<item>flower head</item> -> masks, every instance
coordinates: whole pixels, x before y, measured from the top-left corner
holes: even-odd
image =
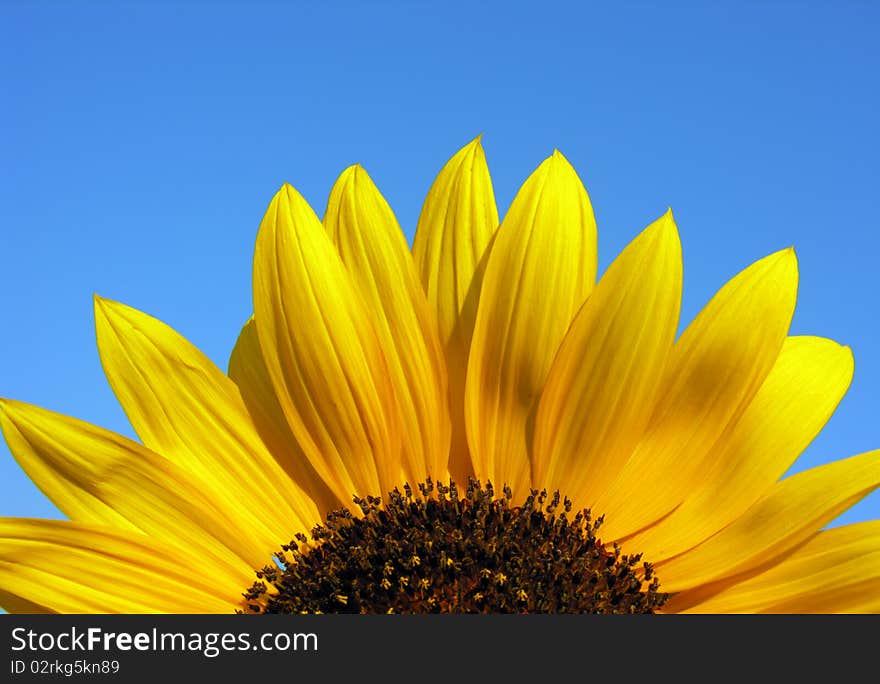
[[[331,191],[323,222],[292,186],[284,185],[271,201],[257,235],[253,274],[254,316],[244,325],[225,374],[180,335],[150,316],[109,300],[95,298],[97,341],[105,373],[141,442],[17,401],[0,401],[0,425],[15,459],[70,520],[0,519],[0,605],[11,611],[100,612],[653,612],[880,611],[880,521],[822,530],[836,516],[880,485],[880,453],[866,453],[782,478],[826,422],[851,383],[851,350],[825,338],[788,335],[797,294],[798,264],[791,248],[766,256],[730,279],[677,338],[682,284],[682,250],[671,210],[640,231],[597,281],[596,224],[587,192],[570,163],[556,151],[525,181],[500,225],[485,157],[478,138],[451,158],[429,191],[410,250],[392,211],[363,167],[346,168]]]

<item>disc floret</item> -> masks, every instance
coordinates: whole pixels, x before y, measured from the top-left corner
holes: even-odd
[[[497,499],[492,485],[470,480],[463,493],[451,480],[448,485],[428,481],[418,485],[418,495],[408,484],[391,492],[384,507],[378,497],[354,498],[362,516],[347,510],[333,512],[307,536],[300,534],[276,554],[276,564],[257,571],[258,579],[245,595],[249,611],[261,613],[655,613],[666,600],[650,562],[641,562],[641,555],[624,555],[616,544],[607,549],[597,535],[603,518],[593,519],[588,509],[573,514],[570,499],[534,489],[521,505],[512,506],[513,494],[507,486]]]

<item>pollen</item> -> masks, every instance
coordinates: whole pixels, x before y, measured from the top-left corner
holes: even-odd
[[[257,581],[244,595],[251,613],[654,613],[662,607],[667,598],[651,565],[636,555],[625,555],[613,544],[609,549],[597,535],[603,519],[593,519],[587,509],[573,514],[570,500],[533,490],[522,505],[513,506],[509,488],[498,498],[492,486],[471,480],[466,488],[429,482],[418,485],[418,494],[409,487],[391,492],[385,505],[376,497],[354,498],[363,515],[357,516],[346,510],[329,514],[324,524],[314,527],[310,539],[300,535],[276,553],[276,563],[257,572]]]

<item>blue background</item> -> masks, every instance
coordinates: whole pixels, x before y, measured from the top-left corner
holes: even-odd
[[[131,435],[127,421],[103,378],[94,343],[92,292],[121,301],[164,319],[224,367],[240,326],[250,313],[250,269],[255,231],[266,205],[282,181],[292,182],[321,214],[334,177],[348,164],[362,162],[385,194],[410,238],[424,197],[441,164],[481,131],[502,213],[529,172],[557,146],[578,169],[592,197],[600,228],[600,270],[645,225],[672,205],[680,228],[685,258],[684,323],[690,319],[725,280],[759,257],[794,243],[800,260],[801,284],[793,334],[821,334],[851,345],[856,357],[856,380],[832,421],[796,465],[797,470],[880,447],[880,356],[877,294],[878,212],[878,7],[871,3],[674,3],[662,9],[645,2],[614,9],[581,3],[336,3],[318,10],[315,3],[46,3],[4,2],[0,11],[0,275],[0,395],[32,402]],[[0,451],[0,515],[56,517],[58,512],[25,477],[2,444]],[[880,491],[839,520],[880,518]]]

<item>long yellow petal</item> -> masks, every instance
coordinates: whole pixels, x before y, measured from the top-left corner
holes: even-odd
[[[699,613],[873,613],[880,612],[880,521],[874,520],[840,527],[820,532],[779,563],[739,581],[734,581],[722,590],[701,601],[690,591],[673,598],[665,608],[675,611]]]
[[[673,348],[662,395],[644,436],[617,480],[595,504],[594,513],[607,515],[603,533],[610,540],[631,534],[656,521],[676,507],[700,482],[708,465],[715,457],[726,430],[740,418],[775,363],[786,337],[795,306],[798,277],[794,250],[787,249],[773,254],[753,264],[728,282],[711,300],[684,332]]]
[[[212,568],[195,554],[187,554],[142,534],[128,535],[109,528],[65,521],[12,518],[0,518],[0,585],[7,597],[4,607],[14,609],[34,605],[59,613],[231,613],[242,606],[241,586],[227,583],[212,574]]]
[[[224,492],[209,487],[167,459],[124,437],[84,422],[34,406],[9,400],[0,400],[0,424],[13,455],[33,482],[71,519],[86,523],[111,525],[123,532],[141,532],[200,554],[211,566],[213,572],[236,581],[244,588],[253,581],[253,570],[271,561],[271,555],[283,541],[265,534],[247,507],[224,497]]]
[[[781,556],[799,545],[844,511],[880,486],[880,451],[873,451],[805,471],[784,479],[728,526],[698,546],[670,560],[657,564],[657,569],[664,591],[673,592],[682,591],[748,571]]]
[[[537,410],[531,481],[551,491],[558,490],[572,497],[576,509],[589,507],[620,471],[637,443],[651,415],[677,328],[682,286],[681,246],[671,211],[640,233],[610,266],[572,323],[553,364]]]
[[[509,485],[518,497],[526,493],[531,483],[529,453],[534,408],[562,338],[593,286],[596,272],[596,226],[589,198],[575,171],[563,156],[555,151],[523,184],[500,228],[487,262],[471,348],[465,395],[465,414],[468,438],[477,476],[498,486]]]
[[[424,294],[405,238],[390,207],[364,169],[353,165],[342,173],[331,191],[323,222],[372,315],[372,320],[387,361],[400,419],[403,467],[406,478],[413,486],[429,477],[442,480],[446,478],[450,440],[450,423],[445,362],[435,319]]]
[[[320,221],[306,202],[290,185],[284,185],[272,200],[261,225],[256,242],[253,283],[255,316],[260,344],[273,387],[295,437],[310,463],[341,500],[351,503],[352,495],[383,495],[399,483],[401,474],[399,429],[394,395],[384,355],[363,301]]]
[[[436,313],[441,341],[445,348],[449,390],[449,404],[452,429],[449,469],[456,481],[463,483],[474,473],[467,442],[464,414],[464,393],[468,359],[487,252],[499,222],[492,182],[479,136],[460,150],[444,165],[428,193],[419,218],[412,249],[414,260],[430,305]]]
[[[169,327],[148,315],[114,302],[96,297],[95,314],[98,345],[105,374],[126,414],[145,446],[167,457],[196,478],[207,482],[250,510],[275,540],[270,553],[280,544],[289,541],[296,532],[309,530],[320,518],[316,506],[274,460],[259,437],[235,384],[203,354]]]
[[[728,431],[698,483],[679,507],[656,525],[629,539],[628,543],[654,562],[674,556],[698,544],[737,518],[773,486],[825,425],[848,388],[853,374],[853,359],[850,349],[827,339],[812,337],[788,337],[774,367],[740,419]]]
[[[243,327],[230,356],[228,374],[238,387],[256,428],[272,455],[292,479],[301,486],[315,503],[322,515],[346,507],[320,477],[308,460],[294,437],[274,390],[259,344],[256,320],[252,317]]]

